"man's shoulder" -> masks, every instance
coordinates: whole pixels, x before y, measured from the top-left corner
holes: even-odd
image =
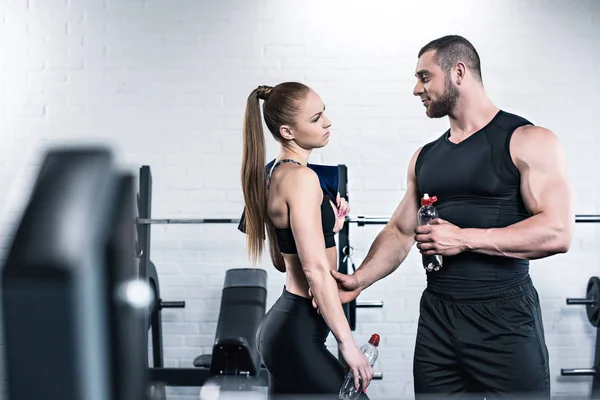
[[[530,125],[526,125],[516,129],[510,144],[511,151],[518,166],[520,161],[541,157],[552,158],[561,154],[563,150],[563,146],[558,137],[553,131],[545,127]]]
[[[513,135],[513,140],[516,144],[527,145],[533,145],[557,141],[559,140],[557,135],[551,130],[547,128],[541,126],[531,125],[525,125],[518,127]]]
[[[507,133],[511,134],[521,127],[526,126],[534,125],[531,120],[521,115],[504,110],[500,110],[497,116],[494,120],[493,124],[499,127]]]

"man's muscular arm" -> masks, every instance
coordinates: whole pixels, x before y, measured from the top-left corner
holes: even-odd
[[[521,175],[521,192],[525,205],[533,216],[504,228],[480,229],[463,229],[465,250],[486,254],[526,259],[537,259],[560,253],[567,252],[571,244],[574,230],[575,218],[572,208],[571,191],[567,176],[565,154],[563,147],[554,133],[541,127],[529,126],[518,129],[513,135],[510,146],[514,161]]]
[[[417,225],[417,213],[419,206],[419,195],[415,172],[416,160],[421,149],[420,147],[413,155],[409,163],[407,178],[407,191],[388,222],[375,239],[361,265],[354,274],[362,291],[378,280],[394,272],[407,256],[414,242],[414,230]]]

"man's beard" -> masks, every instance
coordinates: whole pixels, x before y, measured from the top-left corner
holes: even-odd
[[[446,77],[445,82],[445,89],[443,95],[439,99],[435,101],[431,101],[429,105],[426,110],[427,116],[431,118],[441,118],[446,116],[450,114],[456,105],[459,97],[459,92],[457,88],[452,83],[449,77]]]

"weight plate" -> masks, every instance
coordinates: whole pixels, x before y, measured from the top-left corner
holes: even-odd
[[[586,310],[588,319],[592,326],[597,327],[600,325],[600,278],[596,277],[591,277],[588,282],[587,287],[586,295],[587,299],[595,300],[593,303],[586,305]]]
[[[149,399],[152,400],[166,400],[166,387],[161,384],[152,384],[149,388]]]

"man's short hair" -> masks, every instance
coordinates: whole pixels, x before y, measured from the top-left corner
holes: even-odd
[[[474,46],[468,40],[461,36],[457,35],[447,35],[434,40],[425,45],[419,52],[418,57],[421,57],[426,51],[435,50],[437,62],[445,73],[446,73],[459,62],[465,63],[479,81],[482,82],[482,76],[481,71],[480,58]]]

